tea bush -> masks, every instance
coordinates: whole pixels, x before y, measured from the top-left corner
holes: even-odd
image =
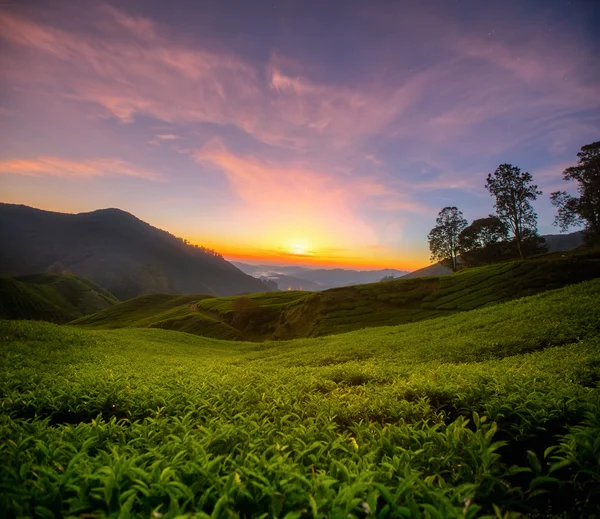
[[[92,330],[27,321],[0,321],[0,509],[6,517],[92,517],[305,518],[600,517],[600,279],[490,307],[400,326],[371,328],[326,337],[257,343],[218,340],[162,329]]]

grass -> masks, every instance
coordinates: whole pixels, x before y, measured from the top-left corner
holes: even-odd
[[[97,312],[110,307],[119,302],[114,296],[88,279],[73,275],[47,274],[40,274],[11,278],[0,278],[0,318],[43,320],[58,323],[65,323],[77,318]]]
[[[407,279],[332,289],[321,292],[281,292],[243,296],[253,302],[236,309],[237,297],[186,296],[183,300],[178,296],[158,295],[136,298],[94,315],[77,320],[73,324],[94,328],[156,327],[182,331],[215,338],[258,341],[273,339],[281,340],[337,334],[368,327],[403,324],[457,313],[507,301],[600,276],[600,252],[591,252],[586,254],[565,256],[561,254],[524,261],[517,261],[464,270],[450,276]]]
[[[0,508],[7,516],[70,517],[326,518],[600,517],[600,279],[505,303],[400,326],[371,328],[338,335],[261,343],[220,340],[160,329],[94,330],[26,321],[0,321]],[[413,294],[440,292],[415,284]],[[469,286],[464,276],[453,276],[459,286]],[[459,296],[439,304],[464,304]],[[218,304],[227,312],[225,301],[203,299]],[[272,305],[285,304],[285,294]]]

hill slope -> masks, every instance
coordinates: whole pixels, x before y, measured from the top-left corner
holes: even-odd
[[[116,209],[106,209],[87,213],[67,214],[44,211],[21,205],[0,204],[0,276],[16,276],[48,271],[73,273],[91,279],[121,299],[127,299],[141,294],[157,292],[178,293],[208,293],[214,295],[231,295],[249,292],[264,292],[270,289],[259,280],[247,275],[220,257],[186,244],[181,240],[138,219],[129,213]]]
[[[379,518],[596,517],[600,500],[598,455],[600,428],[600,279],[488,308],[413,324],[364,330],[334,336],[259,344],[222,341],[162,330],[84,330],[41,323],[0,321],[0,386],[3,447],[0,451],[0,508],[10,517],[149,516],[182,517],[375,517]]]
[[[89,280],[80,277],[54,274],[41,274],[14,278],[0,278],[0,318],[11,319],[23,319],[44,320],[56,323],[65,323],[82,316],[88,315],[110,307],[119,302],[114,296]]]
[[[454,313],[533,294],[577,282],[600,277],[600,253],[580,256],[548,258],[511,262],[464,270],[453,275],[434,278],[401,279],[311,293],[294,291],[265,294],[255,294],[241,299],[233,297],[214,298],[198,297],[170,309],[168,316],[164,316],[162,306],[153,307],[150,300],[132,300],[97,314],[77,320],[72,324],[103,328],[113,328],[137,326],[169,328],[217,338],[256,340],[286,339],[334,334],[367,327],[407,323]],[[216,326],[215,321],[221,322],[224,326]]]
[[[570,251],[577,248],[582,244],[583,240],[581,230],[570,234],[542,235],[548,247],[548,252],[553,253],[553,252]],[[431,276],[440,276],[452,274],[452,270],[439,262],[417,270],[402,276],[404,278],[413,278]]]
[[[452,269],[449,268],[439,263],[434,264],[430,265],[401,276],[402,279],[410,279],[422,277],[436,277],[448,275],[452,274]]]

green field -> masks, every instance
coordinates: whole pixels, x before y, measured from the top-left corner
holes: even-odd
[[[131,327],[148,327],[182,331],[219,339],[261,341],[272,339],[290,339],[342,333],[367,327],[403,324],[443,316],[502,302],[587,280],[600,276],[600,253],[596,251],[565,257],[559,254],[526,261],[516,261],[463,270],[451,276],[405,279],[332,289],[321,292],[280,292],[243,296],[248,304],[236,309],[237,297],[186,296],[154,294],[133,299],[93,315],[77,320],[73,324],[99,329]]]
[[[74,275],[54,274],[39,274],[10,278],[0,278],[0,318],[13,319],[26,319],[43,320],[58,323],[65,323],[83,316],[91,314],[110,307],[119,302],[114,296],[88,279]]]
[[[455,311],[470,304],[466,290],[463,297],[432,289],[426,297],[437,312],[446,304],[449,316],[396,326],[381,326],[337,335],[263,343],[220,340],[160,329],[95,330],[28,321],[0,321],[0,509],[5,517],[214,517],[308,518],[600,517],[600,280],[595,280],[459,314]],[[472,283],[478,271],[450,277],[455,287]],[[488,297],[500,291],[489,277],[478,282]],[[225,300],[202,299],[200,305],[226,305]],[[512,297],[507,291],[491,301]],[[351,294],[369,289],[354,287]]]

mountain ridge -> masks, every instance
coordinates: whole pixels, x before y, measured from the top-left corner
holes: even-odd
[[[3,245],[0,255],[0,276],[12,277],[43,272],[68,272],[88,278],[109,291],[120,299],[125,299],[146,293],[162,292],[171,293],[208,293],[214,295],[234,295],[244,293],[267,292],[271,289],[261,281],[245,274],[213,251],[193,246],[121,209],[111,208],[73,214],[47,211],[22,205],[0,203],[0,240]]]
[[[268,278],[277,282],[280,290],[323,290],[345,286],[369,283],[380,281],[382,278],[391,276],[399,277],[407,272],[395,269],[367,269],[363,270],[338,268],[327,269],[319,267],[315,268],[303,266],[255,265],[234,261],[232,263],[249,275]]]

